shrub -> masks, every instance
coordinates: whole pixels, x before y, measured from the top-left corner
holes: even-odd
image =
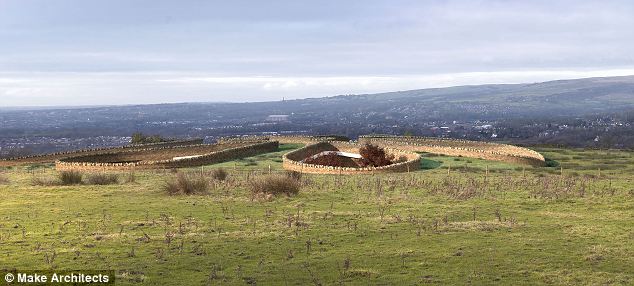
[[[370,144],[366,144],[360,148],[360,154],[362,157],[361,164],[364,166],[368,166],[377,167],[384,166],[392,164],[394,159],[394,155],[386,153],[385,149],[375,145]]]
[[[183,173],[177,173],[176,177],[169,180],[164,184],[163,189],[166,192],[170,195],[176,195],[183,194],[187,195],[202,194],[207,193],[209,186],[209,182],[202,176],[189,176]]]
[[[83,175],[81,172],[75,171],[61,171],[58,176],[59,180],[62,185],[74,185],[81,184],[82,182]]]
[[[257,178],[250,183],[251,192],[255,195],[277,195],[284,194],[290,196],[298,194],[300,190],[301,186],[299,181],[286,175],[277,174],[273,175],[268,175]]]
[[[548,167],[559,167],[560,163],[556,161],[548,158],[545,158],[545,166]]]
[[[296,180],[299,181],[301,180],[303,174],[301,172],[295,171],[287,171],[286,174],[288,177]]]
[[[211,173],[211,176],[214,180],[223,181],[228,177],[228,173],[225,169],[221,168],[217,169],[213,169]]]
[[[173,140],[164,138],[159,135],[153,135],[149,136],[139,132],[132,134],[131,144],[146,144],[159,143],[173,141]]]
[[[102,173],[98,174],[92,174],[88,176],[87,180],[89,184],[96,185],[103,185],[118,184],[119,182],[119,176],[115,174],[109,174]]]
[[[45,177],[33,176],[31,179],[31,184],[35,186],[52,186],[60,184],[55,180],[51,178]]]

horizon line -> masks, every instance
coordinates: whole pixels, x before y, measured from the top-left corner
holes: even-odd
[[[277,102],[316,99],[345,96],[377,95],[390,93],[441,89],[465,87],[504,85],[520,85],[542,83],[548,83],[562,81],[587,80],[592,79],[615,78],[634,77],[634,73],[631,74],[617,75],[595,76],[574,78],[564,78],[542,81],[528,81],[518,82],[496,83],[466,84],[449,85],[445,86],[417,88],[387,91],[382,91],[366,93],[355,93],[330,95],[314,97],[296,98],[285,99],[284,97],[278,100],[270,100],[232,101],[176,101],[154,102],[140,103],[118,104],[81,104],[75,105],[71,104],[49,105],[10,105],[0,107],[0,111],[16,111],[39,110],[62,109],[74,109],[110,107],[124,107],[135,106],[158,105],[181,104],[238,104],[261,103],[270,103]]]

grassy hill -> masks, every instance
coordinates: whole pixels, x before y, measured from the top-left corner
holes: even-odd
[[[311,285],[426,284],[565,284],[569,285],[598,284],[631,285],[634,281],[634,183],[634,157],[632,152],[559,149],[538,149],[560,167],[532,168],[467,158],[424,155],[423,170],[411,173],[368,176],[338,176],[302,175],[303,188],[296,197],[275,197],[269,201],[253,199],[247,187],[253,179],[267,172],[281,172],[280,154],[300,146],[287,144],[279,151],[237,161],[182,171],[207,174],[213,168],[224,167],[230,173],[227,181],[213,181],[208,195],[168,196],[160,187],[175,174],[169,171],[136,172],[130,182],[113,185],[33,186],[32,179],[52,177],[56,173],[49,165],[3,169],[0,174],[0,264],[3,269],[115,269],[120,285]]]

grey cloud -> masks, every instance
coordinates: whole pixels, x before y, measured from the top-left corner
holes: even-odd
[[[142,73],[146,74],[169,73],[184,77],[197,74],[207,77],[241,77],[268,76],[280,78],[401,77],[390,88],[411,88],[405,81],[413,77],[480,72],[513,74],[518,71],[534,73],[553,71],[606,71],[634,68],[634,57],[631,52],[634,47],[634,1],[620,1],[330,1],[96,1],[64,0],[58,1],[0,0],[0,72],[17,74],[44,73],[69,81],[63,91],[75,94],[79,90],[67,73]],[[121,81],[117,90],[100,86],[101,82],[81,85],[82,92],[96,92],[95,101],[106,100],[108,90],[144,102],[181,100],[183,96],[166,93],[174,91],[139,81]],[[274,93],[255,88],[248,90],[214,90],[192,86],[188,91],[192,99],[206,99],[211,92],[221,99],[260,100],[278,98]],[[347,85],[325,90],[301,84],[302,89],[293,89],[293,97],[323,95],[327,92],[350,93],[361,90]],[[37,100],[38,104],[46,104],[46,86],[29,93],[43,93]],[[424,81],[414,81],[420,89],[427,86]],[[26,104],[37,101],[24,98]]]

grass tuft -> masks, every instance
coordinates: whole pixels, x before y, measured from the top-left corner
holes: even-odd
[[[219,168],[217,169],[213,169],[211,173],[211,177],[215,180],[222,181],[226,180],[228,176],[228,172],[224,169],[223,168]]]
[[[302,173],[297,171],[287,171],[286,174],[289,178],[296,179],[294,180],[300,181],[302,177]]]
[[[252,194],[257,195],[271,195],[275,196],[283,194],[289,196],[295,195],[299,193],[301,186],[300,182],[296,179],[286,175],[274,174],[276,175],[268,175],[257,178],[251,182],[250,186]]]
[[[189,176],[183,173],[178,172],[176,177],[169,180],[162,187],[163,191],[171,195],[184,195],[207,194],[209,186],[209,182],[205,178],[201,176]]]
[[[81,172],[77,171],[62,171],[58,173],[58,178],[61,185],[75,185],[82,184],[82,181],[83,175]]]
[[[59,185],[59,183],[54,179],[47,177],[38,176],[34,175],[31,179],[31,185],[38,186],[52,186]]]
[[[88,183],[92,185],[105,185],[118,184],[119,182],[119,176],[116,174],[111,174],[99,173],[97,174],[90,174],[87,179]]]

